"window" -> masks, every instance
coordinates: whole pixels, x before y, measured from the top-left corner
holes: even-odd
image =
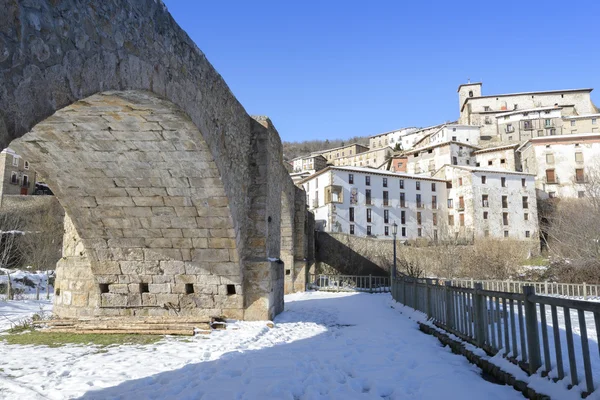
[[[14,166],[18,166],[19,164],[18,157],[14,156],[13,155],[12,164]]]
[[[29,185],[28,177],[27,175],[23,175],[22,187],[28,187]]]
[[[509,232],[508,231],[504,231],[504,237],[507,238],[509,237]]]
[[[406,224],[406,213],[405,211],[401,211],[401,224]]]
[[[367,235],[372,235],[372,233],[371,226],[367,226]]]
[[[546,155],[546,163],[549,164],[554,164],[554,157],[553,153],[549,153],[547,154]]]
[[[417,235],[418,237],[422,237],[422,228],[418,228],[417,231]]]
[[[530,238],[530,231],[525,231],[525,236],[526,238]]]
[[[549,183],[556,183],[555,170],[553,169],[547,169],[546,172],[546,182]]]
[[[417,224],[420,225],[422,224],[422,214],[421,212],[417,212],[416,215],[417,220]]]
[[[400,207],[404,208],[405,206],[406,208],[405,201],[405,194],[406,193],[402,192],[400,194]]]
[[[389,236],[389,228],[390,227],[386,226],[384,228],[384,234],[385,236]]]
[[[459,210],[463,210],[465,208],[464,203],[464,198],[465,197],[461,196],[459,198]]]
[[[384,210],[384,223],[389,223],[389,210]]]
[[[405,180],[401,179],[399,181],[399,187],[400,189],[404,189],[404,181]]]
[[[484,230],[484,237],[489,237],[489,230]]]
[[[593,124],[591,125],[595,125],[597,124],[597,120],[596,118],[592,118],[591,123]]]
[[[473,91],[469,91],[468,95],[470,96],[468,97],[473,97]]]
[[[420,190],[421,186],[420,184],[422,183],[420,181],[416,181],[416,190]]]
[[[349,184],[354,184],[354,176],[353,174],[349,174],[348,178]]]
[[[524,209],[527,209],[528,207],[528,198],[527,196],[523,196],[522,199],[522,205]]]
[[[417,208],[422,208],[421,196],[420,194],[416,194],[416,204]]]
[[[506,163],[506,159],[500,159],[500,164],[505,164]]]
[[[492,166],[493,164],[493,160],[488,160],[488,166]]]
[[[432,198],[432,209],[437,209],[437,196],[433,195]]]
[[[508,214],[507,212],[503,212],[502,217],[503,215],[503,225],[508,225]]]
[[[452,209],[453,207],[453,199],[448,199],[447,202],[447,208]]]
[[[383,191],[383,204],[384,206],[388,206],[389,204],[389,192],[387,191]]]
[[[437,226],[437,213],[433,213],[432,216],[432,222],[433,226]]]
[[[501,185],[502,187],[506,187],[506,179],[505,177],[501,177]]]
[[[532,121],[528,120],[524,120],[526,121],[523,121],[523,128],[527,130],[533,128]]]
[[[575,120],[571,120],[570,122],[570,126],[572,126],[572,127],[576,125],[576,121]]]
[[[365,194],[365,198],[366,196],[365,202],[367,205],[371,205],[371,191],[370,189],[366,189]]]
[[[521,179],[522,187],[526,187],[526,179],[524,178]]]
[[[318,178],[316,179],[315,180],[315,188],[318,188],[318,182],[319,182]]]
[[[406,228],[407,227],[402,227],[401,229],[401,233],[403,237],[406,237],[407,236],[406,231],[407,233]]]
[[[502,208],[508,208],[508,203],[507,196],[502,196]]]
[[[11,181],[9,181],[13,184],[18,184],[18,179],[17,174],[16,172],[12,172],[11,175]]]
[[[454,226],[454,217],[453,215],[449,215],[448,218],[448,225],[450,226]]]
[[[548,194],[549,198],[556,198],[556,192],[552,191],[553,192],[548,192]]]
[[[484,111],[490,111],[490,107],[488,106],[484,106]]]
[[[545,119],[545,127],[547,127],[547,128],[552,126],[552,122],[551,119]]]
[[[434,192],[436,191],[436,183],[432,183],[431,186],[431,191]]]
[[[370,176],[365,176],[365,184],[366,186],[370,186],[371,180],[370,181]]]
[[[463,178],[461,177],[459,178],[458,179],[458,186],[463,186]]]
[[[486,184],[486,176],[481,176],[481,182],[482,184]]]
[[[578,191],[578,198],[584,198],[585,196],[585,191]]]
[[[576,152],[575,155],[575,161],[578,163],[583,163],[583,153],[581,152]]]
[[[452,158],[452,165],[457,165],[458,163],[457,158],[458,157],[454,156]]]
[[[581,183],[585,182],[584,171],[582,168],[579,168],[575,169],[575,179],[577,183]]]
[[[461,227],[464,227],[465,225],[465,221],[464,214],[462,213],[460,214],[459,215],[459,223]]]
[[[354,224],[350,224],[350,234],[353,235],[354,235],[355,231],[354,228],[355,230],[355,226]]]
[[[527,221],[529,220],[529,215],[528,213],[524,213],[524,220]]]
[[[486,220],[488,219],[488,211],[484,211],[483,214],[483,219]]]
[[[388,180],[387,178],[383,178],[383,187],[388,187]]]
[[[489,207],[489,199],[487,194],[483,194],[485,195],[482,195],[482,207]]]
[[[457,141],[457,137],[456,136],[452,136],[452,141]]]
[[[30,162],[26,161],[24,163],[24,169],[27,170],[29,169],[29,163]]]
[[[366,216],[367,222],[372,222],[372,210],[369,208],[367,208],[366,211]]]
[[[354,207],[350,207],[349,210],[349,220],[350,222],[354,222],[355,218],[354,213]]]

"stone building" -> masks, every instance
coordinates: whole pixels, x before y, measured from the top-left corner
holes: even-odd
[[[336,166],[342,166],[365,167],[378,168],[388,160],[394,152],[392,148],[388,146],[388,147],[379,148],[359,153],[358,155],[348,156],[334,160],[333,165]]]
[[[414,138],[413,133],[420,129],[414,128],[404,128],[402,129],[396,130],[382,133],[369,137],[369,149],[376,149],[386,147],[392,147],[395,151],[397,147],[406,150],[409,143],[411,143]]]
[[[436,172],[435,177],[449,181],[447,197],[447,219],[444,225],[440,227],[440,233],[469,241],[484,238],[507,238],[523,241],[531,241],[533,246],[539,241],[536,196],[534,175],[525,173],[494,169],[447,165]]]
[[[496,114],[495,120],[498,130],[498,136],[502,142],[522,142],[537,137],[559,135],[570,132],[563,130],[563,115],[573,115],[574,111],[574,106],[565,107],[551,106],[519,110]]]
[[[587,177],[590,170],[600,171],[600,133],[588,133],[536,138],[529,140],[516,150],[520,161],[517,168],[526,173],[535,174],[535,184],[540,198],[556,197],[569,198],[585,197],[589,184],[593,183],[597,186],[598,182],[589,182]]]
[[[327,165],[327,160],[322,155],[318,154],[314,155],[297,157],[291,161],[293,170],[294,173],[301,172],[307,172],[310,174],[316,173],[315,172],[325,168]]]
[[[451,124],[444,124],[438,129],[425,136],[414,144],[414,148],[418,148],[447,142],[451,141],[470,144],[475,146],[479,144],[480,132],[478,126]]]
[[[600,124],[600,113],[595,114],[563,116],[563,133],[577,134],[580,133],[598,133]]]
[[[394,154],[378,168],[385,171],[389,171],[397,173],[407,173],[407,165],[408,159],[405,155],[401,154]]]
[[[501,146],[491,147],[473,151],[472,155],[475,157],[475,166],[479,167],[495,169],[500,169],[512,171],[517,171],[518,162],[516,150],[520,144],[510,144]]]
[[[11,148],[6,148],[0,152],[0,176],[2,179],[2,184],[0,188],[0,196],[11,195],[30,195],[34,193],[36,188],[36,174],[34,170],[30,168],[30,163],[15,152]]]
[[[314,213],[317,229],[328,232],[341,232],[359,236],[370,236],[382,238],[392,238],[392,223],[398,224],[398,238],[406,240],[411,239],[423,239],[436,240],[438,236],[437,224],[445,218],[443,205],[446,205],[446,181],[442,179],[404,174],[399,174],[366,168],[348,167],[329,167],[300,182],[306,192],[308,208]]]
[[[482,83],[469,83],[460,85],[458,89],[458,95],[460,115],[458,124],[473,125],[481,127],[481,140],[500,140],[500,132],[496,122],[496,115],[514,111],[518,111],[550,107],[555,107],[567,110],[568,113],[572,108],[574,115],[593,114],[598,113],[598,110],[591,100],[590,94],[593,89],[575,89],[514,93],[486,95],[482,95]]]
[[[410,174],[428,174],[432,175],[444,165],[448,164],[453,165],[475,165],[475,160],[472,153],[480,148],[469,144],[450,141],[449,142],[441,143],[423,147],[406,152],[405,154],[408,159],[407,166],[407,172]]]
[[[353,143],[348,145],[326,150],[311,153],[312,156],[321,155],[326,159],[327,163],[333,165],[335,161],[341,158],[350,157],[355,155],[361,153],[368,151],[370,149],[366,146],[364,146],[357,143]]]

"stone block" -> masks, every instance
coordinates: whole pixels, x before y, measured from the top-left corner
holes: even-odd
[[[192,239],[192,247],[196,249],[204,249],[208,248],[208,239],[206,238],[198,238],[196,237]]]
[[[180,295],[176,294],[164,294],[160,293],[156,295],[157,305],[162,306],[163,306],[170,303],[171,304],[177,307],[179,305],[179,301]]]
[[[195,208],[190,198],[191,197],[183,196],[167,196],[165,197],[164,198],[164,202],[165,206],[184,208]]]
[[[129,291],[128,284],[110,284],[109,287],[109,292],[112,293],[123,294],[127,294]]]
[[[170,238],[147,238],[146,240],[145,238],[145,243],[146,247],[153,248],[168,248],[172,247],[172,242]]]
[[[162,235],[165,238],[178,238],[183,237],[182,229],[161,229]]]
[[[103,275],[95,274],[94,278],[98,284],[103,284],[122,283],[120,282],[119,281],[119,276],[121,275]]]
[[[182,261],[160,261],[160,267],[165,275],[178,275],[183,274],[185,273],[185,269],[184,262]]]
[[[127,216],[128,217],[152,217],[153,215],[152,208],[150,207],[137,206],[133,207],[123,207],[122,209],[123,215]]]
[[[174,276],[174,280],[176,284],[187,284],[191,283],[193,284],[197,282],[197,277],[194,275],[186,275],[180,274],[182,275],[176,275]]]
[[[214,285],[207,284],[201,283],[203,284],[195,284],[194,289],[195,293],[200,294],[210,295],[214,295],[218,294],[218,285],[214,284]]]
[[[202,262],[228,262],[230,258],[229,250],[225,249],[195,249],[192,254],[192,260]]]
[[[194,262],[185,262],[185,274],[190,275],[207,275],[211,274],[210,269],[210,267],[206,264],[202,264]]]
[[[142,293],[141,296],[142,305],[149,306],[153,306],[157,305],[156,298],[156,294],[148,293]]]
[[[232,295],[224,295],[219,293],[218,295],[214,295],[213,298],[214,302],[214,306],[218,308],[243,308],[243,296],[238,294]],[[221,292],[221,288],[219,288],[219,292]]]
[[[230,275],[226,276],[220,275],[220,283],[223,285],[233,284],[236,285],[241,285],[242,283],[242,275],[238,273],[239,274],[235,275]],[[238,272],[240,271],[239,266],[238,268]]]
[[[150,278],[152,278],[152,283],[160,284],[169,283],[175,283],[175,279],[173,275],[154,275]]]
[[[186,248],[184,249],[189,249],[196,246],[192,246],[192,239],[188,238],[172,238],[171,240],[173,248],[177,248],[181,249]]]
[[[229,204],[228,198],[225,196],[221,196],[217,197],[213,197],[208,199],[208,202],[209,206],[214,207],[227,207]]]
[[[144,260],[149,261],[174,260],[177,261],[182,261],[182,257],[181,253],[179,249],[163,248],[155,248],[151,249],[143,249],[144,253]]]
[[[238,263],[228,262],[221,263],[210,263],[210,270],[212,274],[221,276],[225,276],[240,275],[241,273],[241,268]]]
[[[222,314],[229,319],[239,320],[243,320],[244,318],[244,309],[242,308],[223,308],[222,310]]]
[[[112,197],[99,196],[95,198],[98,205],[99,206],[124,207],[131,207],[135,205],[131,197],[124,197],[120,196]]]
[[[134,248],[145,247],[145,240],[142,238],[115,238],[111,239],[108,239],[108,246],[111,248]]]
[[[167,190],[165,188],[159,187],[141,187],[140,186],[139,191],[143,197],[153,197],[160,196],[161,198],[164,197],[168,196]],[[152,204],[157,206],[163,204],[164,204],[164,202],[160,204]]]
[[[130,293],[128,296],[127,301],[127,305],[130,306],[141,306],[142,304],[141,294],[140,293],[134,294],[136,293]]]
[[[71,306],[76,307],[84,307],[88,306],[88,294],[86,293],[73,293]]]
[[[198,227],[197,223],[196,222],[196,218],[190,217],[172,217],[171,220],[171,227],[176,228],[194,228]]]
[[[101,296],[101,305],[107,307],[105,306],[118,307],[123,307],[127,305],[128,298],[127,294],[104,293]]]
[[[149,293],[156,293],[154,294],[163,293],[163,294],[167,293],[167,294],[171,292],[170,289],[170,284],[168,283],[157,284],[153,283],[149,283],[148,286]]]
[[[236,247],[236,243],[235,239],[227,238],[209,238],[208,240],[208,244],[209,248],[218,249],[235,249]]]
[[[96,261],[91,264],[91,270],[94,275],[120,275],[121,271],[119,263],[115,261]]]
[[[157,271],[158,266],[158,262],[154,261],[120,261],[121,270],[123,274],[132,275],[143,275],[148,273],[148,270]]]
[[[151,197],[134,197],[130,198],[134,204],[134,205],[138,206],[155,207],[165,206],[164,205],[163,197],[159,196],[153,196]]]
[[[177,213],[176,213],[174,208],[172,207],[161,206],[157,207],[152,207],[152,215],[155,216],[168,216],[177,217]]]
[[[235,238],[235,233],[233,229],[211,229],[209,230],[209,234],[208,236],[212,238]]]
[[[198,216],[198,212],[196,208],[197,207],[174,207],[177,216],[180,217],[186,217],[186,218]]]

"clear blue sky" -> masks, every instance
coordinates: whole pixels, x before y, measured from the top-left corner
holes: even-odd
[[[249,113],[270,116],[285,141],[350,137],[356,135],[369,135],[409,126],[427,126],[458,118],[457,86],[469,79],[483,82],[483,94],[590,87],[595,88],[591,98],[600,108],[600,1],[580,0],[568,2],[519,0],[487,1],[316,1],[310,0],[234,1],[164,0],[172,15],[205,54]]]

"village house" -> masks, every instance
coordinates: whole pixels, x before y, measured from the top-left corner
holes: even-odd
[[[442,179],[404,174],[399,174],[366,168],[354,167],[329,167],[307,178],[299,183],[306,191],[309,210],[315,213],[316,229],[327,232],[341,232],[353,235],[386,238],[391,238],[393,223],[398,224],[398,239],[420,239],[437,240],[438,234],[437,228],[438,222],[445,218],[443,206],[446,202],[446,181]]]
[[[352,156],[348,156],[334,160],[333,165],[336,166],[341,166],[366,167],[377,168],[386,162],[394,152],[392,148],[388,146],[389,147],[385,147],[367,151]]]
[[[439,226],[439,234],[446,238],[462,239],[466,241],[471,241],[483,238],[503,238],[524,241],[531,241],[534,248],[536,239],[539,243],[536,196],[534,175],[530,174],[497,169],[446,165],[436,172],[435,177],[448,181],[448,188],[446,209],[447,219],[444,224]]]
[[[312,156],[320,155],[324,157],[328,164],[334,164],[335,160],[351,156],[368,151],[369,147],[355,143],[335,148],[311,153]]]
[[[538,197],[543,198],[553,197],[570,198],[580,198],[585,197],[590,184],[598,185],[598,182],[592,182],[587,178],[591,171],[595,174],[600,171],[600,132],[583,134],[533,138],[522,145],[517,150],[520,161],[518,168],[526,173],[533,173],[536,177],[536,185]]]
[[[519,144],[510,144],[501,146],[491,147],[473,151],[472,155],[475,157],[475,166],[479,167],[495,169],[500,169],[512,171],[517,171],[517,164],[518,166],[516,149],[518,148]]]
[[[407,149],[408,143],[415,140],[414,132],[418,132],[418,128],[404,128],[402,129],[386,132],[369,137],[369,149],[376,149],[391,146],[394,150]]]
[[[313,155],[297,157],[291,161],[292,167],[294,173],[303,172],[308,172],[310,175],[326,167],[327,165],[327,160],[322,155],[318,154],[313,154]]]
[[[30,195],[34,193],[36,189],[36,173],[30,167],[29,162],[18,155],[11,148],[6,148],[0,152],[0,174],[2,181],[0,196],[11,195]]]
[[[523,129],[518,130],[523,135],[527,134],[533,137],[541,136],[538,131],[542,130],[544,135],[551,134],[553,128],[555,134],[567,133],[557,130],[558,126],[546,125],[546,119],[557,125],[558,119],[554,118],[545,118],[545,112],[560,110],[562,116],[597,114],[598,110],[591,100],[590,93],[594,90],[589,88],[501,94],[487,95],[482,94],[482,82],[461,84],[458,89],[460,115],[458,124],[480,126],[482,140],[502,140],[512,135],[501,135],[503,133],[516,133],[511,140],[521,140],[516,136],[517,126],[515,122],[510,128],[504,117],[513,117],[507,113],[516,112],[516,118]],[[529,113],[536,117],[535,127],[525,129],[527,118],[523,115],[523,111]],[[506,129],[515,131],[507,132]]]
[[[598,133],[600,124],[599,125],[600,116],[600,112],[595,114],[565,116],[563,116],[563,129],[564,133],[576,134],[581,133]]]
[[[465,143],[475,146],[479,144],[480,132],[479,127],[467,125],[449,124],[444,124],[438,129],[423,137],[414,144],[414,148],[418,148],[447,142],[451,141]]]
[[[478,147],[465,143],[451,141],[435,144],[412,150],[405,153],[406,157],[408,158],[407,171],[410,174],[427,174],[432,175],[444,165],[448,164],[453,165],[475,165],[475,159],[472,154]]]

